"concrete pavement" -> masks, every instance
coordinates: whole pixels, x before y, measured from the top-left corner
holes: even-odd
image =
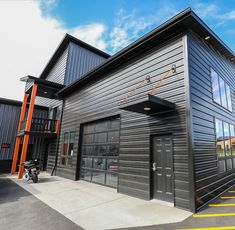
[[[0,230],[23,230],[27,229],[38,230],[76,230],[81,230],[81,228],[71,221],[35,197],[30,193],[26,191],[16,184],[7,178],[0,177]]]
[[[40,174],[40,181],[38,184],[26,183],[24,181],[16,179],[16,176],[9,176],[13,181],[42,201],[52,208],[60,213],[78,225],[88,230],[96,230],[126,228],[144,226],[149,226],[162,224],[180,222],[190,216],[192,214],[186,211],[164,205],[161,204],[155,201],[146,201],[117,193],[115,189],[110,188],[82,181],[73,181],[54,176],[52,177],[47,174]]]

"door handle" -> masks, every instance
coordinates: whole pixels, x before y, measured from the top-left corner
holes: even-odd
[[[153,162],[152,167],[153,165],[152,169],[153,171],[157,171],[157,166],[156,162]]]

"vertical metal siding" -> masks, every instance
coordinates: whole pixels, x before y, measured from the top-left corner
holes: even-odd
[[[15,139],[17,132],[18,124],[20,113],[20,111],[21,107],[19,106],[14,105],[0,104],[0,160],[11,160],[13,156],[14,147]],[[11,148],[7,149],[1,149],[2,142],[3,143],[9,143]]]
[[[69,45],[69,50],[68,54],[67,67],[66,71],[64,84],[67,85],[78,79],[83,75],[105,60],[107,60],[105,58],[98,55],[76,44],[71,42]]]
[[[217,157],[215,145],[216,142],[215,131],[214,117],[218,118],[228,123],[235,124],[235,110],[234,97],[235,83],[234,79],[235,73],[235,66],[211,47],[206,44],[205,42],[198,38],[195,34],[191,33],[189,36],[189,61],[190,81],[193,129],[194,146],[195,176],[197,207],[198,208],[213,197],[212,192],[215,196],[223,190],[219,187],[228,183],[227,187],[233,179],[234,181],[235,169],[222,175],[218,175],[217,161]],[[210,66],[230,85],[232,98],[233,113],[229,112],[221,106],[213,102],[212,90],[210,72]]]
[[[65,105],[61,129],[60,146],[59,152],[61,155],[62,135],[64,131],[76,131],[76,137],[75,143],[79,143],[80,124],[113,115],[121,115],[120,145],[119,164],[119,184],[118,191],[124,193],[145,199],[150,199],[151,194],[150,181],[150,136],[163,133],[172,133],[173,137],[174,153],[175,199],[175,205],[189,210],[189,187],[188,152],[186,122],[186,107],[184,75],[183,44],[182,38],[178,38],[137,58],[127,65],[123,66],[114,72],[74,93],[65,100]],[[177,104],[177,113],[168,114],[168,116],[151,116],[119,110],[118,103],[124,95],[125,95],[147,74],[151,75],[151,80],[155,85],[172,64],[176,64],[178,73],[168,77],[156,91],[156,95]],[[57,173],[61,176],[76,179],[76,159],[81,156],[78,152],[78,144],[76,144],[73,159],[73,167],[65,167],[60,164],[60,157],[58,160],[58,168]],[[148,88],[144,85],[136,92],[135,96],[140,96],[146,93]]]

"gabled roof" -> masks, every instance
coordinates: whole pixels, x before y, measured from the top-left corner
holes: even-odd
[[[142,37],[137,40],[128,46],[109,58],[107,60],[96,67],[71,84],[59,91],[59,96],[64,96],[68,95],[79,88],[86,84],[92,80],[96,80],[111,71],[117,68],[124,63],[142,53],[145,52],[155,46],[155,47],[160,44],[167,40],[188,30],[192,30],[197,34],[204,39],[209,36],[211,38],[207,42],[209,43],[223,55],[233,62],[235,65],[235,55],[233,51],[206,25],[191,9],[192,8],[188,8],[181,12]]]
[[[70,41],[74,43],[99,55],[105,58],[109,58],[110,56],[110,55],[88,44],[68,34],[66,34],[61,42],[54,53],[49,61],[46,65],[39,78],[45,79],[47,76],[49,72],[53,67],[64,51],[67,47]]]

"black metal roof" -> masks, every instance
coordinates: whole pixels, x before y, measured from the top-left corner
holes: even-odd
[[[88,44],[68,34],[67,33],[59,45],[49,61],[46,65],[39,78],[45,79],[51,69],[57,61],[58,59],[67,47],[67,45],[70,43],[68,42],[72,42],[95,53],[105,58],[109,58],[110,56],[110,55]]]
[[[210,36],[210,39],[206,41],[209,43],[223,55],[235,64],[235,55],[233,51],[210,29],[191,9],[192,8],[188,8],[181,12],[145,35],[140,38],[128,46],[109,58],[107,60],[96,67],[71,84],[59,91],[59,96],[64,96],[68,95],[77,89],[95,79],[96,80],[111,71],[117,68],[121,65],[128,62],[131,59],[144,52],[145,52],[153,47],[158,45],[169,39],[181,34],[186,31],[191,30],[198,34],[198,35],[204,39],[208,36]]]

